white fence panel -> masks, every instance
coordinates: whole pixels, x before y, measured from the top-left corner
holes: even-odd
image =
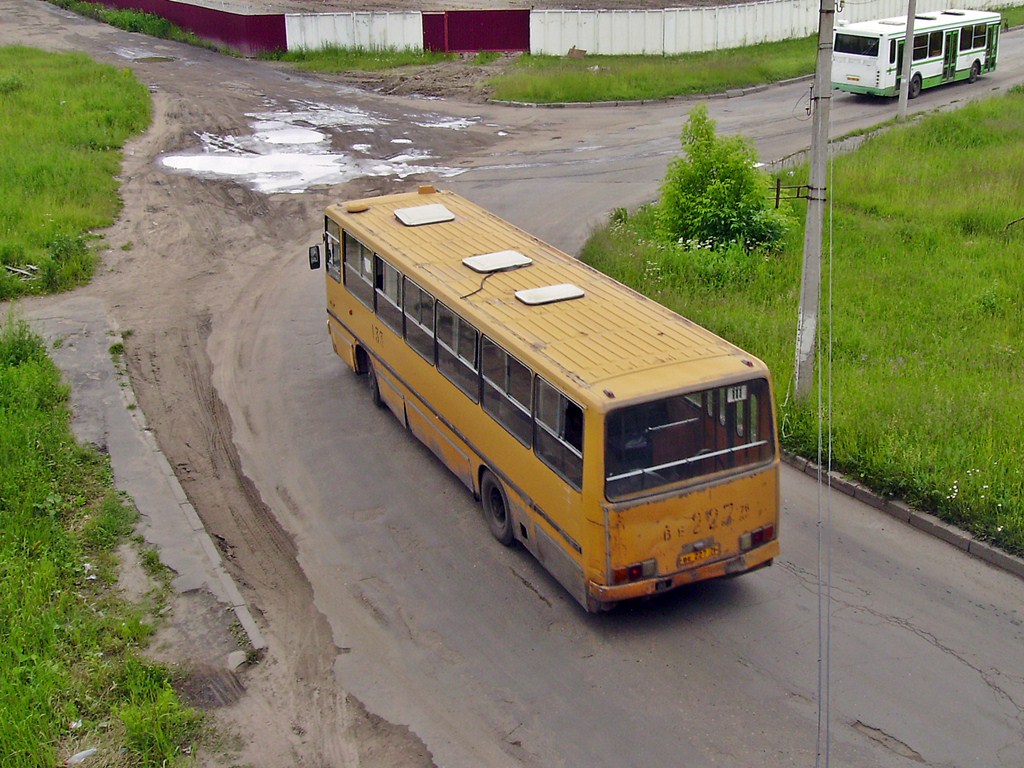
[[[305,49],[316,50],[327,46],[375,48],[391,47],[399,49],[421,49],[423,45],[422,15],[418,12],[358,12],[350,13],[285,14],[287,50]]]
[[[598,12],[596,21],[597,29],[597,42],[593,49],[588,49],[589,53],[618,55],[633,54],[661,54],[663,50],[664,11],[618,10],[616,11]]]

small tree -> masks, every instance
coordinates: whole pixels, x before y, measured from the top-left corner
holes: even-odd
[[[658,216],[660,226],[667,238],[682,243],[697,243],[715,250],[737,244],[748,250],[761,249],[772,251],[779,248],[789,226],[789,219],[783,211],[775,209],[770,202],[772,189],[769,177],[756,167],[757,155],[749,140],[743,137],[718,137],[715,132],[715,121],[709,118],[706,106],[700,105],[692,111],[682,133],[682,144],[686,154],[671,161],[662,185]]]

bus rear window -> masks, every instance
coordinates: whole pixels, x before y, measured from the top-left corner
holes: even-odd
[[[868,57],[877,58],[879,53],[879,40],[880,39],[840,33],[836,35],[834,43],[834,52]]]
[[[775,456],[774,429],[771,419],[770,391],[766,379],[756,379],[747,382],[666,398],[613,411],[607,416],[605,468],[607,497],[613,500],[718,473],[768,461]]]

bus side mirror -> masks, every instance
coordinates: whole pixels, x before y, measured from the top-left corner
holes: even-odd
[[[316,270],[320,268],[321,260],[319,244],[309,247],[308,254],[309,264],[310,270]]]

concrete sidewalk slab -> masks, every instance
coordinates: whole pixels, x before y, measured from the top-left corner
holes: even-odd
[[[33,329],[46,340],[50,356],[60,368],[72,391],[72,429],[78,440],[109,454],[116,487],[132,497],[140,515],[137,532],[159,552],[161,562],[176,573],[171,585],[181,593],[205,589],[222,604],[231,607],[256,652],[266,649],[266,642],[231,576],[227,573],[217,549],[184,492],[135,403],[129,379],[123,370],[118,370],[110,349],[123,340],[101,300],[87,296],[69,295],[36,304],[23,315]]]

